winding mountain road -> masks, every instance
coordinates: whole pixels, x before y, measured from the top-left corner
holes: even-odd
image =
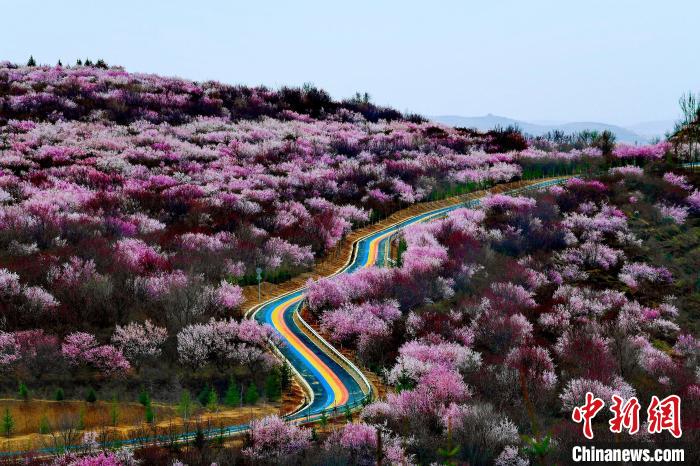
[[[325,412],[331,417],[343,411],[355,409],[373,395],[374,388],[360,369],[325,340],[302,319],[298,311],[304,299],[306,289],[302,287],[267,300],[246,312],[246,317],[271,325],[278,337],[272,348],[279,356],[287,360],[306,393],[305,401],[293,412],[285,416],[288,421],[298,423],[316,422]],[[475,207],[481,202],[477,196],[463,202],[459,202],[415,215],[362,237],[353,243],[350,259],[331,276],[349,273],[381,263],[392,235],[409,226],[443,217],[453,210],[463,207]],[[197,432],[187,432],[174,437],[158,436],[138,438],[106,444],[105,447],[128,446],[133,448],[148,444],[162,444],[191,441]],[[520,183],[516,189],[505,189],[499,192],[512,195],[527,191],[536,190],[564,182],[571,177],[567,176]],[[248,423],[204,431],[205,437],[231,436],[245,432],[249,427]],[[20,456],[28,452],[0,452],[0,456]],[[45,449],[35,453],[47,455],[56,454],[51,449]],[[697,167],[700,163],[683,164],[685,168]]]
[[[315,420],[330,410],[333,415],[339,410],[354,409],[372,396],[373,387],[361,370],[314,331],[299,315],[298,310],[305,296],[305,287],[271,299],[251,309],[246,316],[272,326],[279,338],[275,350],[288,361],[308,394],[306,402],[295,411],[286,416],[292,422],[306,422]],[[459,203],[420,214],[394,224],[360,239],[353,244],[353,252],[349,261],[332,276],[354,272],[359,269],[372,266],[380,262],[392,235],[411,225],[445,216],[448,212],[464,206],[472,207],[478,205],[480,200],[476,198],[463,203]],[[504,191],[508,194],[516,194],[523,191],[539,189],[564,182],[568,177],[560,177],[532,183],[516,189]]]

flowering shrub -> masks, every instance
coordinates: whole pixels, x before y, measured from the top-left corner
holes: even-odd
[[[92,452],[90,454],[79,457],[72,454],[63,455],[52,462],[52,466],[136,466],[141,463],[133,457],[133,451],[125,448],[112,452],[102,452],[98,453]]]
[[[88,333],[80,332],[76,332],[66,336],[61,348],[62,354],[70,364],[75,365],[87,364],[106,374],[117,374],[125,372],[130,369],[130,364],[120,350],[111,345],[99,345],[94,336]]]
[[[19,275],[10,271],[6,269],[0,269],[0,294],[5,298],[14,296],[19,294],[21,290],[21,287],[19,279]]]
[[[209,362],[213,362],[220,366],[228,362],[251,365],[261,362],[270,365],[272,357],[262,349],[272,335],[272,329],[268,326],[249,319],[239,323],[232,319],[222,320],[216,320],[212,318],[208,323],[190,325],[182,329],[177,335],[177,348],[180,361],[193,367],[198,368]]]
[[[241,288],[224,281],[223,280],[214,291],[214,300],[217,305],[226,310],[231,310],[236,308],[243,303],[244,299]]]
[[[669,271],[662,267],[654,267],[644,263],[636,262],[625,264],[619,274],[619,279],[628,286],[633,289],[639,288],[641,279],[650,283],[659,283],[670,282],[672,277]]]
[[[339,447],[344,452],[348,452],[357,465],[369,465],[374,464],[377,456],[378,437],[382,437],[382,452],[386,460],[391,464],[397,464],[408,465],[413,464],[412,458],[404,451],[399,438],[388,435],[379,427],[361,423],[348,423],[341,429],[333,433],[325,442],[325,448],[329,450]]]
[[[311,438],[311,431],[301,428],[293,424],[287,423],[278,416],[271,415],[251,422],[249,446],[244,449],[243,453],[252,460],[279,460],[286,459],[290,456],[301,452],[309,446]]]
[[[630,176],[641,176],[644,174],[644,170],[640,167],[632,165],[625,165],[627,166],[614,167],[609,170],[609,173],[613,175]]]
[[[490,195],[484,198],[481,203],[484,208],[488,210],[491,209],[504,211],[513,210],[527,210],[533,208],[535,205],[535,200],[530,198],[518,196],[516,197],[500,194]]]
[[[19,355],[20,347],[16,340],[14,335],[10,333],[0,331],[0,369],[3,369],[19,359]]]
[[[672,172],[668,172],[663,175],[663,180],[670,184],[685,190],[689,190],[693,188],[688,182],[687,178],[682,175],[675,174]]]
[[[118,325],[116,326],[115,331],[112,337],[112,342],[130,361],[134,362],[147,357],[158,357],[161,353],[161,347],[167,338],[167,329],[153,325],[150,320],[146,320],[143,324],[132,322],[123,327]]]
[[[188,277],[183,271],[177,270],[170,272],[160,272],[156,274],[148,276],[139,276],[134,279],[134,288],[144,292],[146,296],[153,300],[157,300],[178,289],[186,287],[190,281]]]
[[[616,158],[625,159],[642,159],[653,160],[662,158],[671,147],[669,143],[665,142],[661,142],[653,145],[636,145],[618,144],[614,149],[613,154]]]
[[[699,212],[700,210],[700,191],[696,190],[686,198],[687,205],[688,204],[691,208],[694,212]]]
[[[376,344],[378,340],[389,336],[391,332],[391,325],[401,314],[398,308],[398,303],[394,301],[389,301],[382,303],[367,302],[359,305],[349,304],[323,314],[321,326],[323,330],[330,333],[332,339],[338,342],[347,342],[358,338],[358,347],[362,348],[372,344]]]
[[[656,207],[663,218],[669,219],[675,223],[680,224],[685,223],[689,213],[689,208],[684,206],[670,205],[658,204],[654,207]]]
[[[411,385],[416,383],[438,366],[453,371],[458,371],[465,373],[477,370],[481,364],[481,356],[476,352],[466,347],[453,343],[431,344],[412,341],[403,345],[399,350],[399,356],[395,365],[388,373],[388,381],[393,384],[405,384],[410,381]]]
[[[585,396],[587,392],[591,392],[595,396],[604,400],[607,404],[611,403],[613,395],[617,395],[624,399],[628,399],[636,395],[635,390],[623,380],[619,378],[615,380],[615,386],[608,386],[596,380],[592,380],[580,378],[570,380],[560,395],[559,395],[563,411],[570,412],[576,406],[582,405],[585,401]]]

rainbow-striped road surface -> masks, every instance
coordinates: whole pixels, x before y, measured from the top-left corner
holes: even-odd
[[[306,403],[288,417],[289,421],[302,422],[317,420],[322,412],[336,413],[340,410],[356,408],[372,394],[372,387],[360,370],[320,336],[300,317],[298,310],[304,299],[305,288],[269,300],[252,309],[248,315],[259,322],[271,325],[277,334],[279,343],[275,346],[278,353],[287,360],[308,393]],[[391,236],[407,226],[443,217],[450,211],[464,206],[473,207],[479,204],[479,200],[475,199],[463,204],[459,204],[430,211],[392,225],[385,229],[362,238],[353,245],[353,253],[348,263],[334,275],[352,273],[361,268],[370,267],[381,261],[382,251],[386,250]],[[548,180],[506,192],[511,195],[528,190],[540,189],[563,182],[569,178],[562,177]]]

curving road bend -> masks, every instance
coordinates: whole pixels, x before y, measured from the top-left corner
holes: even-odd
[[[308,393],[306,402],[295,411],[287,416],[288,421],[305,422],[316,420],[325,412],[337,413],[339,409],[353,409],[372,396],[372,386],[359,368],[337,351],[311,328],[299,315],[298,310],[305,296],[305,287],[264,302],[251,309],[247,316],[273,327],[279,340],[274,349],[279,355],[286,359]],[[418,215],[390,226],[385,229],[367,236],[354,243],[352,256],[348,263],[333,275],[352,273],[361,268],[370,267],[382,261],[383,253],[387,249],[391,236],[405,227],[445,216],[449,212],[464,206],[473,207],[481,203],[478,198],[465,203],[441,208]],[[563,182],[569,177],[562,177],[543,181],[505,192],[507,194],[516,194],[523,191],[540,189]]]

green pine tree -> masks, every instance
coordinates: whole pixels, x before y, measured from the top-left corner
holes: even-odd
[[[231,407],[238,406],[240,398],[240,393],[236,383],[234,377],[232,376],[229,381],[227,389],[224,398],[224,402],[227,406]]]
[[[30,57],[27,63],[28,68],[29,67],[33,67],[37,66],[36,62],[33,56],[30,55]]]
[[[259,394],[257,388],[252,382],[248,387],[245,394],[245,402],[250,405],[253,405],[257,403],[259,399]]]
[[[13,417],[8,407],[7,409],[6,407],[2,422],[3,432],[5,436],[9,438],[13,431],[15,426],[15,422]]]
[[[143,406],[145,407],[151,404],[150,396],[146,390],[142,389],[139,394],[138,399],[139,403]]]
[[[188,420],[192,412],[192,402],[190,393],[188,390],[184,390],[181,395],[180,400],[178,406],[178,413],[182,416],[184,420]]]
[[[144,414],[145,420],[147,423],[151,424],[155,422],[155,413],[153,408],[150,403],[146,405]]]
[[[95,391],[92,387],[90,387],[86,395],[86,401],[90,403],[93,403],[97,401],[97,395]]]
[[[26,385],[22,382],[20,382],[18,390],[18,394],[20,398],[21,399],[25,401],[29,401],[29,391]]]
[[[120,411],[119,404],[116,398],[117,397],[114,397],[111,402],[109,412],[111,422],[113,427],[116,427],[118,423],[120,415]]]
[[[268,400],[272,401],[276,401],[280,398],[282,393],[281,380],[280,372],[278,370],[274,369],[268,376],[266,380],[265,390],[265,394]]]
[[[407,242],[402,237],[399,241],[397,251],[397,258],[396,263],[397,267],[401,267],[403,264],[403,254],[406,252],[407,248]]]
[[[291,370],[286,360],[281,367],[280,378],[281,386],[282,390],[287,390],[291,387],[292,379],[292,375]]]
[[[218,406],[218,395],[215,389],[211,389],[213,390],[210,390],[209,395],[206,406],[208,410],[212,411],[213,412],[217,410]]]
[[[62,61],[59,59],[57,63],[58,68],[59,67],[63,67]]]
[[[203,406],[207,406],[206,405],[209,399],[209,394],[211,390],[210,386],[206,385],[200,392],[197,396],[197,397],[198,402]]]
[[[93,64],[89,58],[86,58],[86,59],[84,63],[85,66],[92,66]]]
[[[83,65],[82,60],[78,58],[76,61],[76,65],[78,66],[82,66]]]
[[[40,420],[39,427],[39,433],[43,435],[50,433],[50,426],[48,418],[46,415],[43,415]]]
[[[64,392],[62,388],[58,388],[55,393],[54,397],[55,401],[63,401],[65,397]]]
[[[80,430],[84,430],[85,428],[85,421],[86,413],[85,406],[81,406],[79,410],[78,422],[77,429]]]

